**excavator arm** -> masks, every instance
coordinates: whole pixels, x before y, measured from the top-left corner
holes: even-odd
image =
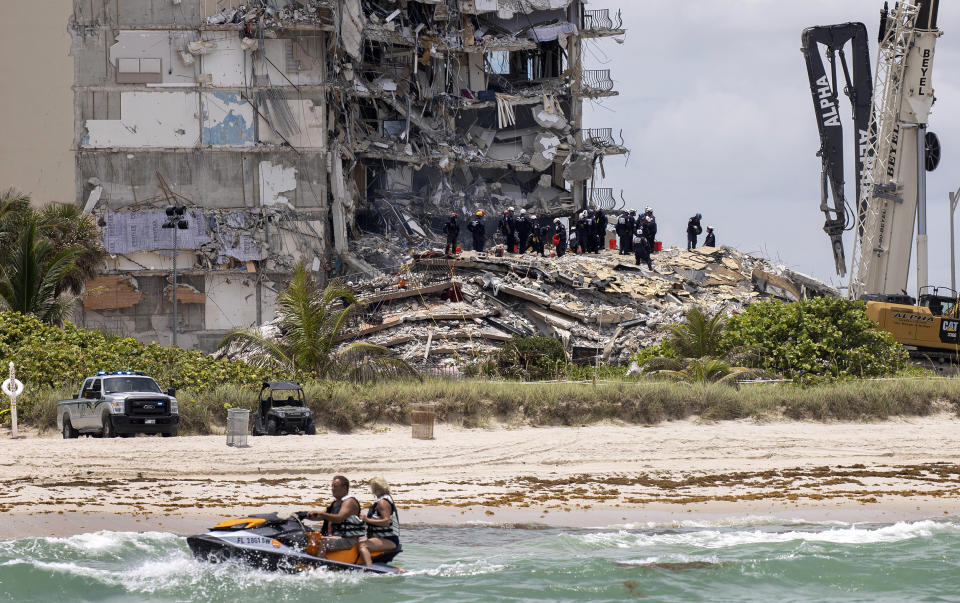
[[[838,58],[842,70],[844,81],[843,91],[853,106],[854,142],[856,150],[857,199],[860,199],[860,189],[866,163],[866,154],[869,147],[873,87],[866,27],[861,23],[847,23],[837,25],[812,27],[804,30],[802,36],[802,49],[806,62],[821,144],[818,154],[822,161],[820,210],[825,214],[824,230],[831,240],[837,273],[842,276],[846,274],[846,262],[842,237],[844,231],[851,227],[852,220],[844,192],[843,130],[840,119],[838,93],[837,68]],[[845,47],[849,44],[851,48],[852,70],[848,64]],[[829,61],[830,70],[828,74],[820,48]],[[864,208],[860,207],[857,214],[863,214]]]

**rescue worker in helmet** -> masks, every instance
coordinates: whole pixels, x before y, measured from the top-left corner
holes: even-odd
[[[633,252],[632,240],[636,229],[635,211],[625,212],[620,215],[615,226],[615,231],[619,240],[619,255],[629,254]]]
[[[708,247],[716,247],[716,240],[714,230],[712,226],[707,226],[707,234],[704,241],[704,245]]]
[[[656,251],[655,240],[658,228],[655,216],[651,207],[647,206],[641,219],[643,236],[649,240],[651,250]]]
[[[553,239],[556,249],[557,257],[561,257],[565,254],[567,246],[567,234],[566,229],[561,222],[560,218],[555,218],[553,222],[553,227],[554,231],[553,235]]]
[[[455,254],[457,251],[457,241],[459,233],[459,226],[457,220],[457,216],[456,212],[451,212],[448,222],[444,226],[443,230],[446,236],[445,254]]]
[[[648,269],[652,271],[652,265],[651,256],[652,248],[649,239],[645,236],[641,225],[636,231],[632,238],[635,260],[635,265],[646,264]]]
[[[576,243],[571,246],[571,250],[578,254],[586,252],[587,247],[587,234],[588,226],[587,217],[588,215],[586,210],[583,210],[579,215],[574,225],[575,234],[576,236]]]
[[[594,229],[595,233],[594,240],[594,253],[599,253],[606,244],[606,240],[608,223],[608,218],[601,208],[598,208],[594,213]]]
[[[689,219],[687,229],[687,250],[697,247],[697,236],[702,233],[701,219],[702,217],[699,212]]]
[[[520,209],[520,215],[515,221],[516,228],[516,232],[518,244],[518,253],[523,254],[525,253],[530,242],[531,234],[535,234],[533,221],[535,216],[527,216],[525,209]]]
[[[505,245],[509,253],[515,253],[515,247],[518,243],[517,238],[517,229],[516,220],[513,214],[513,206],[504,211],[503,216],[500,221],[499,230],[503,236]]]
[[[474,251],[483,252],[485,243],[485,228],[484,217],[485,213],[483,209],[476,211],[474,218],[468,223],[467,228],[472,235]]]

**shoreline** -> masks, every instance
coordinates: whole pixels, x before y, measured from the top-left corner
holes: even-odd
[[[664,505],[646,509],[598,508],[589,513],[577,514],[560,512],[546,515],[524,509],[502,508],[488,514],[489,509],[476,508],[455,511],[445,507],[410,509],[400,509],[403,515],[402,530],[414,531],[427,528],[455,528],[486,527],[498,529],[550,529],[604,531],[615,530],[660,530],[696,527],[745,527],[775,524],[882,524],[960,518],[960,506],[937,499],[922,499],[899,505],[880,503],[863,504],[805,505],[796,504],[787,508],[735,508],[731,505],[701,503],[692,508],[674,508]],[[215,523],[232,516],[141,515],[71,512],[46,512],[38,514],[6,514],[0,524],[0,542],[25,538],[66,537],[95,532],[167,532],[183,536],[208,531]]]
[[[372,500],[365,481],[377,475],[386,477],[401,509],[401,522],[408,527],[482,525],[571,528],[683,526],[686,521],[729,524],[765,516],[784,521],[886,523],[960,516],[960,418],[946,412],[937,416],[901,418],[870,423],[759,422],[746,420],[716,422],[678,421],[649,426],[601,425],[580,427],[479,430],[437,425],[435,440],[413,440],[406,426],[382,426],[362,433],[250,438],[250,448],[227,448],[224,436],[64,440],[51,437],[0,438],[0,539],[73,534],[99,530],[201,532],[224,518],[276,511],[281,514],[328,504],[330,477],[344,473],[355,483],[351,491],[365,508]]]

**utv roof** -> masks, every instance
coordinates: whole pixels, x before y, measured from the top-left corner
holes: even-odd
[[[297,390],[302,389],[298,382],[290,381],[279,381],[277,382],[263,382],[263,388],[269,388],[275,390]]]

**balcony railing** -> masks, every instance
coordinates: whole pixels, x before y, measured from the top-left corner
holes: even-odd
[[[622,19],[622,15],[620,9],[612,18],[609,9],[599,9],[597,10],[587,10],[584,14],[584,31],[620,30],[623,24]]]
[[[581,83],[584,93],[587,94],[594,92],[601,93],[613,91],[614,85],[609,68],[602,70],[584,70],[582,74]]]
[[[588,143],[596,147],[601,147],[618,146],[612,135],[612,128],[592,128],[583,130],[583,136],[584,142]]]
[[[613,188],[593,188],[589,190],[589,202],[592,207],[606,211],[610,211],[616,208],[617,201],[613,194]]]

